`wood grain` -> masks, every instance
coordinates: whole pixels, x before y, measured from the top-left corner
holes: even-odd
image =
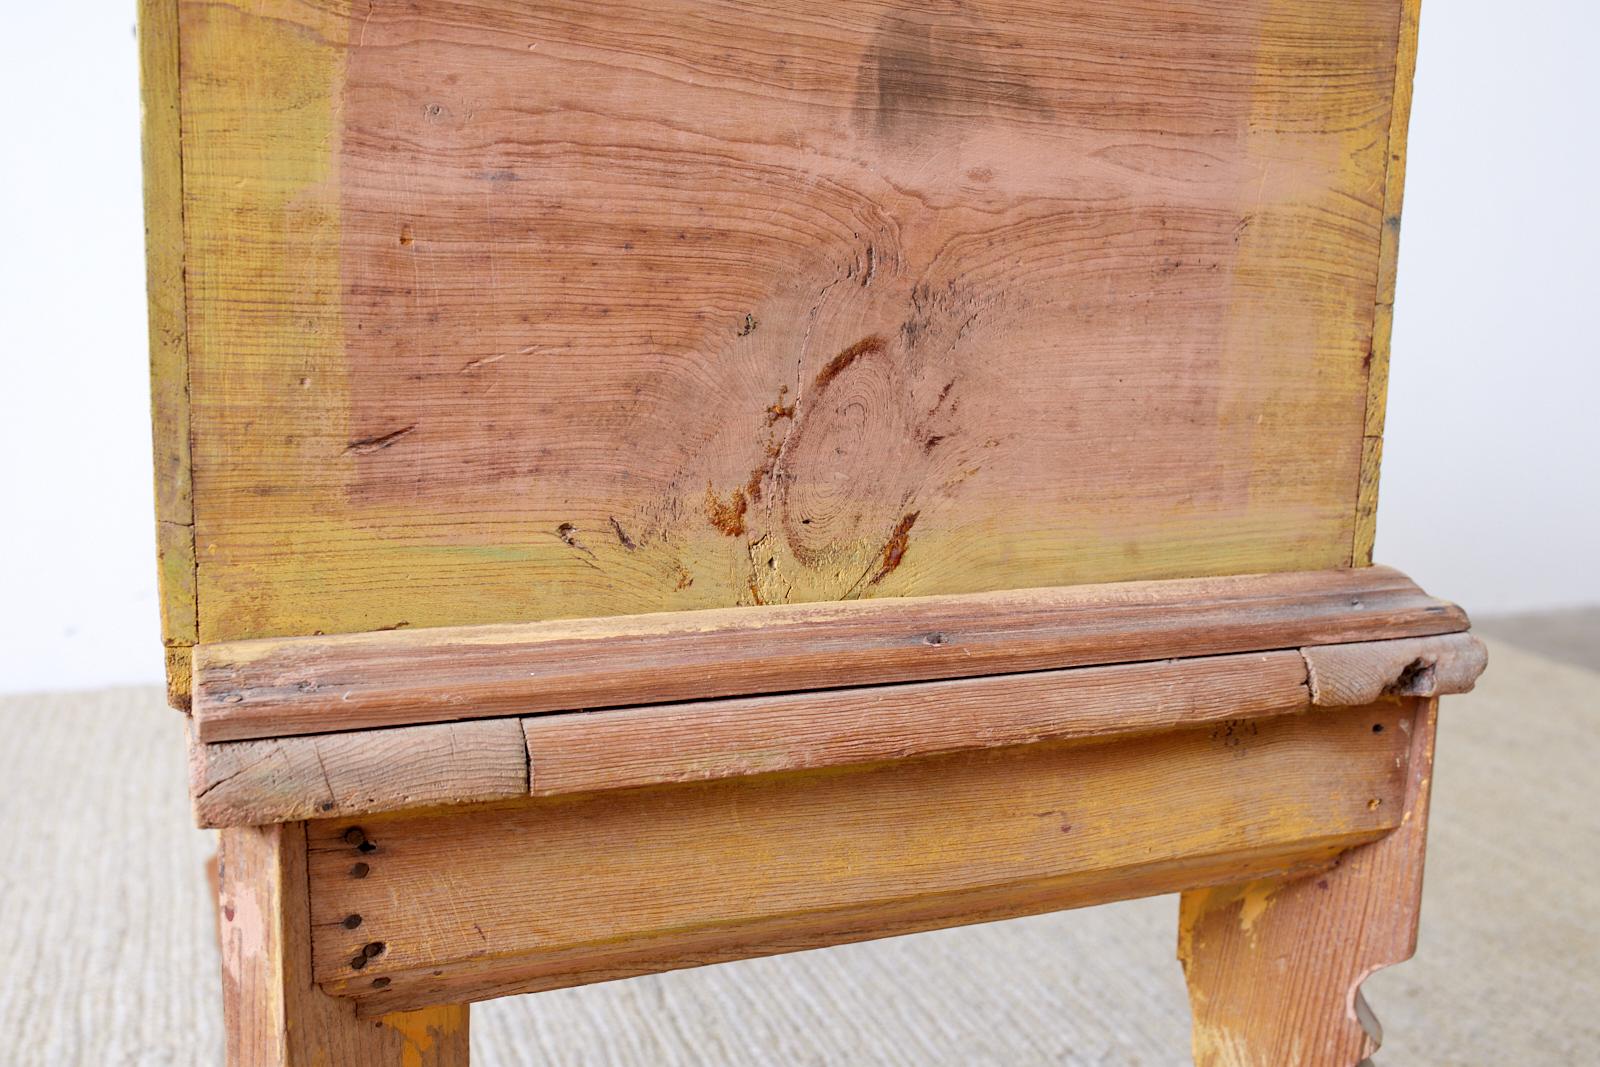
[[[1312,702],[1323,707],[1371,704],[1384,697],[1431,697],[1469,692],[1487,665],[1487,651],[1482,642],[1468,633],[1436,637],[1303,648]]]
[[[251,825],[518,797],[528,794],[528,762],[521,726],[516,720],[484,720],[352,733],[191,746],[191,786],[197,823],[204,827]]]
[[[468,1067],[468,1010],[465,1003],[385,1015],[375,1020],[359,1020],[351,1003],[328,997],[313,984],[306,865],[305,824],[295,823],[259,828],[244,827],[223,831],[219,847],[220,909],[227,1064],[234,1067]]]
[[[1302,655],[1287,651],[1132,665],[662,705],[608,712],[582,712],[191,746],[191,785],[198,824],[215,827],[343,816],[534,795],[544,796],[839,766],[1069,738],[1098,739],[1303,711],[1312,707]]]
[[[201,646],[197,651],[194,714],[198,740],[209,742],[459,719],[1071,667],[1460,631],[1469,624],[1460,609],[1428,597],[1405,577],[1385,567],[1259,576],[1179,580],[817,605],[769,606],[577,621],[260,640]]]
[[[1102,742],[1127,736],[1297,713],[1318,706],[1354,706],[1401,698],[1467,692],[1486,662],[1483,645],[1467,633],[1438,637],[1317,646],[1296,650],[657,705],[623,709],[192,745],[192,784],[197,818],[202,826],[242,825],[498,800],[527,795],[550,796],[900,760],[953,752],[1069,739]]]
[[[1406,159],[1406,145],[1413,94],[1421,0],[1401,0],[1395,83],[1387,145],[1387,161],[1384,184],[1384,218],[1379,249],[1377,297],[1374,314],[1364,429],[1364,449],[1357,501],[1356,534],[1352,556],[1353,566],[1371,564],[1376,534],[1376,516],[1389,371]]]
[[[1348,565],[1356,526],[1395,90],[1398,0],[1249,0],[1173,7],[1158,0],[987,0],[794,6],[771,0],[349,3],[344,0],[185,0],[179,5],[183,222],[200,640],[501,622]]]
[[[1052,740],[1100,740],[1227,721],[1239,722],[1309,709],[1304,662],[1294,652],[1279,652],[739,699],[526,718],[521,722],[526,736],[532,794],[538,796],[841,766]]]
[[[1377,836],[1398,825],[1409,741],[1399,729],[1374,733],[1367,708],[1214,726],[1100,745],[1038,744],[856,768],[541,799],[485,808],[318,822],[309,829],[317,980],[337,994],[364,998],[366,1011],[478,996],[486,989],[546,987],[594,979],[596,969],[640,973],[750,954],[970,921],[978,914],[1038,910],[1140,894],[1192,876],[1173,873],[1187,864],[1248,871],[1252,857],[1269,857],[1272,870]],[[375,941],[384,947],[357,972],[348,966],[360,944]]]
[[[185,312],[177,0],[140,0],[138,19],[140,61],[146,278],[159,580],[163,643],[166,647],[169,703],[187,709],[191,689],[188,651],[197,639],[196,593],[190,439],[190,403]]]
[[[1407,785],[1399,828],[1379,841],[1351,850],[1327,871],[1309,876],[1279,877],[1185,892],[1181,900],[1179,955],[1184,964],[1194,1018],[1194,1060],[1198,1067],[1353,1067],[1378,1049],[1382,1031],[1360,992],[1360,984],[1376,970],[1408,959],[1415,953],[1438,700],[1409,700],[1380,719],[1408,738]]]

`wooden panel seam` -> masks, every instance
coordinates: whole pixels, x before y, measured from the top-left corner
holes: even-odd
[[[1402,0],[1398,17],[1395,85],[1392,101],[1383,194],[1383,212],[1379,246],[1377,292],[1373,318],[1361,465],[1357,488],[1355,525],[1351,557],[1352,566],[1370,565],[1373,557],[1391,343],[1406,160],[1406,145],[1413,94],[1421,0]]]

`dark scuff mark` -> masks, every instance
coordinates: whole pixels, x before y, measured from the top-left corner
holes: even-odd
[[[559,525],[556,532],[560,540],[568,546],[592,556],[594,554],[578,537],[578,528],[570,522],[565,522]]]
[[[1050,108],[1009,59],[1024,42],[995,28],[957,2],[919,11],[899,10],[881,19],[856,73],[854,121],[861,131],[900,141],[944,133],[973,118],[1025,112],[1049,114]]]
[[[1393,695],[1426,695],[1432,693],[1435,687],[1435,664],[1420,657],[1407,665],[1393,682],[1383,692]]]
[[[344,455],[368,455],[387,449],[416,429],[416,423],[388,433],[373,437],[360,439],[350,442],[344,450]]]
[[[623,548],[629,551],[633,551],[637,549],[637,543],[633,541],[615,517],[608,517],[611,526],[619,542]]]
[[[921,512],[911,512],[903,516],[883,548],[879,569],[869,582],[869,586],[876,585],[898,568],[908,547],[908,536]]]
[[[887,348],[885,340],[879,335],[872,335],[856,342],[843,350],[818,372],[814,382],[815,388],[822,388],[828,385],[853,363],[864,355],[873,354],[882,354]]]

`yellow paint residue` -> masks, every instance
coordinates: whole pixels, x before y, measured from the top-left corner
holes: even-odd
[[[460,1007],[446,1006],[390,1014],[383,1017],[383,1023],[402,1038],[401,1061],[403,1067],[425,1067],[436,1060],[433,1054],[442,1038],[456,1031],[459,1027]]]
[[[1304,567],[1347,565],[1357,522],[1354,496],[1363,462],[1368,360],[1382,223],[1388,118],[1386,101],[1376,93],[1352,93],[1335,102],[1326,94],[1309,94],[1296,90],[1308,74],[1304,40],[1312,36],[1322,42],[1314,60],[1320,77],[1361,78],[1393,58],[1392,27],[1353,6],[1316,10],[1293,0],[1268,0],[1260,20],[1238,202],[1240,212],[1232,277],[1233,293],[1219,371],[1219,452],[1246,466],[1248,513],[1278,516],[1320,536],[1306,539]],[[1359,284],[1306,286],[1303,278],[1333,276],[1359,279]],[[1334,513],[1324,503],[1343,497],[1350,503]],[[1294,464],[1301,476],[1284,478],[1283,465]],[[1264,362],[1277,367],[1270,377],[1259,373]]]
[[[327,484],[278,486],[269,471],[283,467],[286,453],[299,453],[297,463],[326,462],[327,440],[344,440],[348,392],[344,374],[338,165],[349,4],[308,5],[290,0],[233,0],[208,5],[183,5],[180,11],[185,276],[193,450],[197,628],[201,642],[239,633],[238,604],[218,595],[218,576],[259,589],[262,576],[218,549],[218,534],[261,524],[262,500],[250,494],[214,491],[220,485],[247,483],[277,491],[272,511],[321,515],[331,507]],[[292,562],[298,554],[299,531],[274,530],[271,555]],[[287,373],[269,389],[260,388],[262,363],[282,365]],[[245,611],[245,626],[262,624],[258,608]]]
[[[1266,913],[1269,907],[1271,896],[1283,885],[1280,881],[1273,879],[1252,882],[1245,886],[1240,912],[1240,930],[1248,937],[1252,948],[1256,942],[1255,925]]]

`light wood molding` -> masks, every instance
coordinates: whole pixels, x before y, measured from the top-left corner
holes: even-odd
[[[1487,650],[1481,641],[1467,632],[1440,636],[1323,646],[1303,649],[1312,701],[1319,706],[1359,705],[1374,702],[1385,696],[1433,697],[1469,692],[1487,665]]]
[[[891,620],[889,602],[768,610],[749,620],[740,612],[611,620],[576,627],[495,628],[491,641],[458,632],[366,635],[313,642],[317,656],[291,660],[306,641],[257,642],[266,655],[229,663],[228,682],[248,672],[265,723],[268,694],[344,696],[355,678],[393,714],[423,717],[475,695],[470,712],[551,703],[538,672],[554,671],[565,692],[645,693],[652,671],[665,677],[658,692],[716,692],[743,677],[755,694],[631,706],[207,742],[198,736],[206,720],[197,715],[191,737],[191,782],[197,820],[204,827],[255,824],[818,769],[1047,741],[1107,739],[1413,696],[1465,692],[1485,666],[1484,646],[1466,631],[1253,652],[1219,650],[1313,636],[1323,639],[1465,626],[1459,610],[1432,600],[1394,572],[1368,571],[993,595],[903,602],[904,618]],[[1095,657],[1137,661],[944,679],[942,671]],[[453,674],[430,685],[424,668],[406,667],[408,655]],[[888,664],[850,659],[850,649],[885,649]],[[883,682],[884,677],[912,675],[925,654],[931,680]],[[488,678],[468,677],[463,664],[484,667]],[[1195,655],[1150,659],[1176,651],[1180,642]],[[466,646],[472,653],[449,660],[448,651]],[[207,700],[236,691],[217,686]]]
[[[1432,598],[1392,568],[1372,568],[1126,583],[931,597],[727,609],[537,623],[254,640],[197,647],[194,699],[195,736],[204,743],[532,713],[996,674],[1449,633],[1469,626],[1460,608]]]
[[[528,795],[528,758],[520,723],[513,718],[378,730],[190,746],[191,787],[197,824],[206,827],[253,825],[459,803],[491,801]]]
[[[191,746],[196,819],[205,827],[355,815],[443,804],[565,794],[834,767],[1052,740],[1093,740],[1293,713],[1312,707],[1304,659],[1287,651],[661,705],[600,712],[581,712]]]

